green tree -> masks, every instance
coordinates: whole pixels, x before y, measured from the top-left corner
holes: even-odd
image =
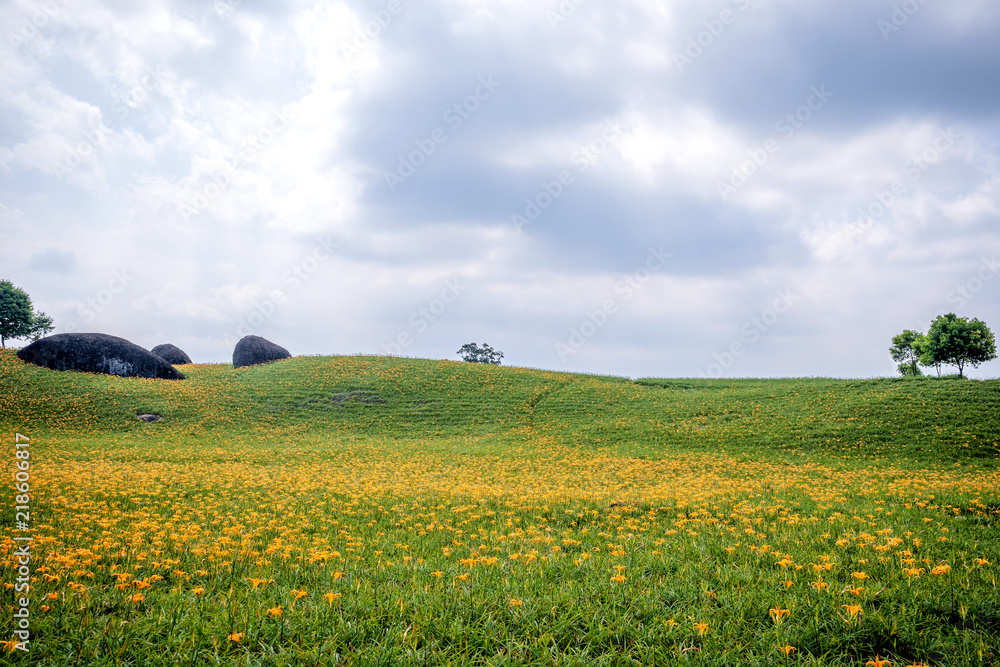
[[[0,284],[0,346],[5,347],[6,339],[21,339],[25,338],[36,340],[54,328],[52,318],[41,312],[34,312],[30,297],[21,289],[15,286],[8,280],[2,280]]]
[[[906,330],[892,339],[892,345],[889,350],[894,361],[899,362],[897,367],[902,376],[909,375],[918,376],[922,375],[918,365],[920,358],[920,351],[923,335],[918,332],[910,330]]]
[[[934,367],[936,371],[937,376],[941,377],[941,362],[934,360],[926,335],[922,335],[921,338],[913,343],[913,347],[919,357],[920,365],[926,367]]]
[[[8,280],[2,280],[0,284],[0,346],[5,347],[6,339],[22,338],[28,336],[31,328],[33,310],[30,298],[24,291],[16,287]]]
[[[464,362],[483,363],[499,365],[504,354],[495,350],[485,343],[482,347],[478,347],[475,343],[469,343],[462,346],[457,353],[462,356]]]
[[[27,336],[32,342],[36,341],[54,329],[53,319],[43,312],[38,311],[33,314],[30,330]]]
[[[943,363],[956,366],[959,371],[959,377],[963,377],[964,366],[975,368],[985,362],[996,358],[996,347],[994,334],[985,324],[977,319],[970,320],[950,313],[936,318],[922,342],[918,346],[921,353],[920,357],[922,365],[930,365]]]

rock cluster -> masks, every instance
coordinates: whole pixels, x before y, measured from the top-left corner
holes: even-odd
[[[119,376],[164,379],[185,379],[184,375],[172,366],[194,363],[182,349],[168,343],[156,346],[150,351],[122,338],[100,333],[65,333],[44,337],[18,351],[17,356],[25,362],[54,370],[64,371],[70,370]],[[288,350],[259,336],[247,335],[237,343],[233,352],[233,367],[237,368],[267,363],[292,357]]]
[[[25,362],[50,369],[63,371],[70,370],[119,376],[164,379],[184,379],[184,375],[179,372],[169,363],[159,356],[125,339],[101,333],[66,333],[44,337],[18,351],[17,356]]]

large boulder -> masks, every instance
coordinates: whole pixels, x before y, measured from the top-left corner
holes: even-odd
[[[189,356],[182,350],[175,345],[167,343],[159,345],[151,349],[152,353],[162,358],[172,365],[192,364],[193,363]]]
[[[162,358],[143,348],[123,338],[99,333],[65,333],[44,337],[18,351],[17,356],[25,362],[55,370],[64,371],[71,370],[120,376],[165,379],[184,379],[184,376]]]
[[[267,363],[292,357],[289,351],[259,336],[249,335],[244,337],[236,344],[233,354],[233,367],[237,368]]]

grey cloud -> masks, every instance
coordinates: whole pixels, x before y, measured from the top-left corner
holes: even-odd
[[[69,225],[80,225],[71,251],[38,251],[23,237],[5,239],[3,261],[39,273],[32,296],[41,304],[90,299],[108,283],[92,266],[128,266],[137,278],[94,324],[152,344],[175,337],[196,360],[225,361],[231,350],[223,338],[254,306],[252,297],[280,288],[289,298],[261,328],[295,353],[382,352],[382,342],[400,331],[446,276],[463,276],[470,291],[416,339],[404,354],[450,358],[465,341],[490,342],[513,364],[640,375],[693,375],[712,361],[778,288],[790,283],[809,296],[730,369],[733,375],[873,375],[894,370],[885,353],[887,331],[924,326],[928,317],[949,310],[946,295],[975,271],[982,248],[996,244],[998,96],[998,9],[985,9],[973,20],[953,20],[968,2],[928,2],[885,40],[876,23],[892,13],[894,2],[758,2],[673,3],[664,17],[638,3],[587,2],[553,30],[544,12],[558,3],[410,3],[367,47],[373,67],[335,80],[336,103],[320,108],[325,91],[309,72],[344,66],[334,43],[327,62],[291,28],[312,3],[237,2],[221,17],[209,1],[165,1],[171,16],[186,18],[194,36],[158,34],[146,44],[95,39],[95,29],[69,19],[50,35],[54,58],[35,48],[16,52],[19,66],[39,70],[38,86],[0,85],[0,155],[34,138],[36,116],[57,111],[42,86],[99,108],[116,141],[92,159],[107,185],[85,188],[8,160],[0,182],[0,202],[22,212],[24,228],[55,246]],[[614,147],[518,234],[510,219],[570,162],[571,143],[587,140],[587,129],[626,112],[645,119],[654,134],[693,131],[665,126],[688,113],[706,120],[688,157],[650,155],[642,179],[633,153]],[[961,127],[964,141],[908,189],[880,222],[880,235],[842,243],[835,234],[901,170],[902,142],[920,127]],[[208,181],[188,182],[190,175],[209,173],[238,146],[249,119],[286,104],[300,105],[304,130],[293,128],[226,191],[195,216],[180,216],[177,204]],[[617,276],[634,269],[652,244],[674,254],[659,280],[563,364],[553,348],[600,298]],[[775,131],[775,121],[803,104],[812,87],[824,85],[836,95],[728,202],[715,195],[715,182]],[[109,88],[133,84],[145,66],[164,70],[166,82],[122,115]],[[394,191],[383,177],[438,127],[448,138]],[[285,275],[308,255],[318,234],[338,240],[336,255],[295,289]],[[736,16],[681,73],[672,59],[726,9]],[[444,114],[491,75],[503,85],[453,128]],[[116,35],[146,10],[105,1],[108,34]],[[998,304],[995,290],[982,289],[963,308],[987,320]],[[333,190],[335,168],[360,179],[359,189]],[[349,4],[364,18],[385,5],[375,1]],[[87,285],[68,290],[63,277],[83,272]],[[982,199],[964,215],[959,204],[975,192]],[[344,203],[344,219],[326,211]]]
[[[39,271],[63,274],[69,274],[77,267],[77,259],[73,252],[50,249],[34,254],[28,262],[28,268]]]

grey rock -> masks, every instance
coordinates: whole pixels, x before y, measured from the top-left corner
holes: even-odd
[[[172,365],[180,365],[193,363],[189,356],[182,350],[171,343],[158,345],[151,350],[153,354],[158,355]]]
[[[162,358],[143,348],[125,339],[101,333],[66,333],[44,337],[18,351],[17,356],[25,362],[58,371],[74,370],[84,372],[99,373],[124,377],[137,377],[159,379],[181,379],[185,377]]]
[[[242,338],[234,348],[233,357],[233,367],[237,368],[267,363],[292,357],[289,351],[259,336],[249,335]]]

